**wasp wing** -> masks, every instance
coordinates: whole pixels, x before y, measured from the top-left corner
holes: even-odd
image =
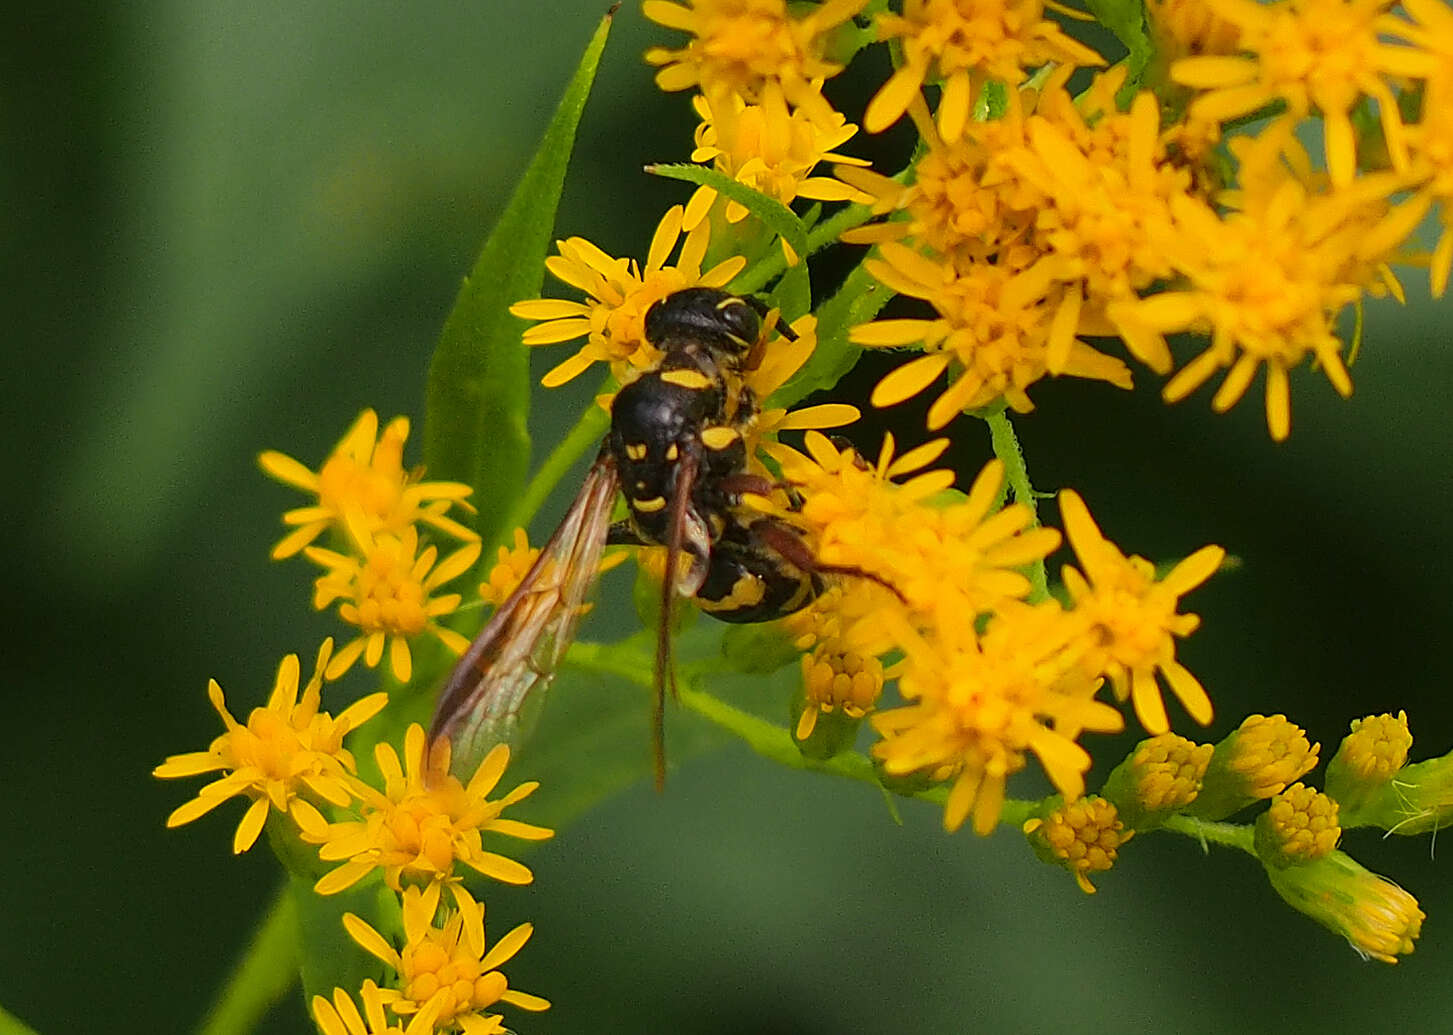
[[[592,467],[570,509],[514,592],[502,603],[459,660],[441,692],[431,726],[430,737],[449,736],[457,768],[470,770],[497,743],[515,743],[521,732],[522,712],[542,697],[573,638],[587,594],[597,578],[617,485],[615,465],[604,455]]]

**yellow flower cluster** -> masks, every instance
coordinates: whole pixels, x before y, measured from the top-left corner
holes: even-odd
[[[799,527],[817,559],[836,570],[853,572],[792,622],[800,645],[831,656],[899,657],[883,673],[897,683],[904,705],[875,713],[871,722],[883,738],[873,749],[887,775],[951,784],[943,822],[954,831],[972,814],[975,831],[987,834],[998,822],[1007,779],[1034,753],[1061,794],[1072,800],[1081,796],[1091,756],[1076,742],[1082,732],[1114,732],[1123,727],[1121,713],[1095,696],[1107,676],[1122,698],[1133,696],[1142,723],[1154,734],[1168,726],[1156,676],[1161,675],[1198,721],[1210,721],[1210,704],[1199,684],[1174,658],[1174,639],[1192,631],[1196,618],[1176,612],[1178,598],[1212,575],[1224,552],[1207,546],[1157,582],[1142,558],[1126,558],[1098,532],[1078,497],[1067,492],[1060,497],[1070,539],[1088,575],[1070,581],[1071,604],[1031,597],[1031,583],[1020,569],[1039,562],[1061,542],[1057,530],[1035,527],[1025,504],[1002,505],[1003,464],[988,464],[963,496],[951,491],[953,472],[927,469],[948,445],[942,439],[895,457],[891,436],[874,464],[810,431],[805,454],[778,444],[767,448],[801,497],[801,506],[778,514]],[[797,735],[811,733],[814,712],[840,707],[867,712],[880,687],[860,660],[823,679],[815,661],[806,667],[810,690]]]
[[[407,683],[413,671],[409,641],[427,631],[458,655],[469,641],[438,621],[458,609],[460,594],[434,592],[472,567],[481,553],[477,534],[447,515],[455,503],[466,507],[471,488],[461,483],[423,481],[421,469],[405,470],[401,455],[410,430],[407,417],[394,418],[379,434],[377,414],[365,409],[316,473],[294,459],[274,450],[261,453],[260,464],[268,475],[316,497],[316,503],[285,513],[284,524],[299,526],[274,547],[274,560],[300,553],[325,570],[315,582],[314,607],[321,611],[337,603],[339,618],[359,632],[333,656],[326,673],[329,680],[339,679],[361,656],[368,667],[377,667],[387,650],[394,678]],[[439,549],[421,538],[421,525],[464,542],[441,560]],[[328,532],[331,547],[309,545]]]

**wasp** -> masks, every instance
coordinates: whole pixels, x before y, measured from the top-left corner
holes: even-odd
[[[494,744],[515,740],[524,710],[541,697],[570,644],[606,544],[664,546],[666,551],[655,673],[657,693],[653,718],[656,786],[664,783],[664,700],[668,683],[674,688],[668,627],[675,596],[694,597],[702,610],[726,622],[764,622],[801,610],[820,590],[822,574],[860,572],[820,565],[789,525],[743,506],[745,494],[772,492],[770,480],[748,471],[748,439],[759,405],[744,377],[759,359],[763,340],[761,315],[748,299],[714,289],[689,287],[658,300],[645,315],[645,338],[660,354],[659,362],[622,387],[611,402],[611,427],[575,499],[517,588],[500,606],[461,657],[441,691],[430,737],[449,736],[461,757],[473,757]],[[611,524],[617,492],[624,498],[625,519]]]

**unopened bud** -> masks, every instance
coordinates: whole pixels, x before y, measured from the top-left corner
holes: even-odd
[[[1267,866],[1276,867],[1308,863],[1328,856],[1336,847],[1341,835],[1338,819],[1338,803],[1326,795],[1298,782],[1272,798],[1270,807],[1257,818],[1254,834],[1254,843],[1257,854]]]
[[[1134,831],[1125,828],[1114,805],[1105,798],[1090,796],[1065,804],[1060,798],[1050,799],[1043,815],[1027,820],[1022,829],[1036,853],[1042,860],[1069,870],[1085,893],[1093,894],[1096,890],[1088,878],[1091,873],[1108,871],[1117,859],[1119,848],[1134,836]]]
[[[1269,799],[1316,766],[1320,745],[1310,744],[1303,731],[1281,715],[1270,716],[1252,715],[1216,746],[1202,783],[1201,793],[1185,811],[1189,815],[1208,820],[1222,820],[1255,801]]]
[[[1199,745],[1179,735],[1167,733],[1141,741],[1126,759],[1112,771],[1100,793],[1114,803],[1124,824],[1131,829],[1144,831],[1159,826],[1165,819],[1189,806],[1199,795],[1201,784],[1214,750],[1213,745]]]

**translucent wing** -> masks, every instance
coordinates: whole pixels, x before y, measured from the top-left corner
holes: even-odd
[[[517,743],[524,709],[538,705],[574,635],[586,596],[597,577],[617,485],[616,469],[608,456],[596,461],[571,507],[516,590],[505,600],[461,657],[440,694],[429,735],[450,737],[456,769],[470,771],[496,743]]]

